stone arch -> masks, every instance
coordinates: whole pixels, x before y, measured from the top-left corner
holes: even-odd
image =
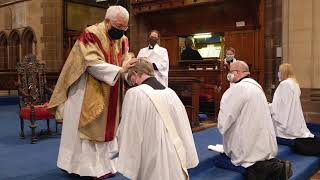
[[[8,41],[9,47],[9,58],[8,69],[16,69],[17,62],[20,62],[20,52],[21,38],[19,32],[16,30],[12,30],[9,35]]]
[[[5,32],[0,32],[0,70],[3,70],[8,69],[8,41],[7,36]]]
[[[21,36],[21,47],[22,57],[23,57],[28,54],[36,54],[35,51],[37,41],[36,38],[35,34],[32,28],[30,27],[28,27],[24,29]]]

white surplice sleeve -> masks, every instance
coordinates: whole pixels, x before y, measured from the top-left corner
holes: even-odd
[[[159,53],[158,51],[159,55],[159,61],[152,62],[155,63],[155,64],[158,69],[158,70],[162,75],[167,76],[168,76],[169,63],[169,59],[167,50],[164,48],[163,47]]]
[[[118,79],[120,75],[119,70],[120,72],[121,67],[111,64],[106,63],[102,63],[100,64],[96,64],[88,67],[87,72],[97,79],[104,82],[109,85],[113,86],[116,82]]]
[[[218,117],[218,128],[221,134],[224,134],[236,120],[239,116],[240,115],[243,104],[245,101],[245,97],[242,96],[246,93],[243,93],[244,89],[243,87],[238,86],[234,86],[229,88],[223,95],[220,105],[220,109]]]

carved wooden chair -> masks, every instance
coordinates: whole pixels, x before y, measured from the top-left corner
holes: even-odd
[[[54,114],[48,112],[47,107],[48,101],[53,91],[46,87],[46,82],[45,65],[37,61],[35,55],[30,54],[25,56],[23,62],[17,64],[18,82],[18,90],[20,102],[20,122],[21,128],[20,137],[25,139],[24,130],[24,121],[28,119],[31,123],[30,127],[32,132],[31,141],[32,145],[38,140],[35,129],[38,126],[34,123],[39,120],[47,120],[47,130],[46,134],[50,134],[50,124],[49,120],[54,118]]]

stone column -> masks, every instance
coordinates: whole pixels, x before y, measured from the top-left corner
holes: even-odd
[[[41,22],[43,29],[43,34],[41,38],[41,42],[43,43],[42,54],[42,60],[46,62],[46,66],[48,71],[55,72],[59,72],[64,64],[63,55],[63,16],[63,0],[43,0],[41,4],[43,11],[43,17],[41,18]]]
[[[295,72],[301,88],[320,88],[320,19],[320,13],[318,9],[320,8],[320,0],[306,0],[302,1],[298,0],[283,0],[284,3],[283,8],[283,61],[292,64],[295,70]]]

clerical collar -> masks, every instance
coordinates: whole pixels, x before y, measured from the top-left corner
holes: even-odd
[[[237,83],[246,78],[251,78],[250,75],[248,75],[244,77],[235,82],[236,83]]]
[[[153,46],[149,44],[148,47],[149,50],[151,50],[157,47],[155,46],[158,46],[158,44],[156,44]]]
[[[150,77],[146,79],[142,82],[142,84],[146,84],[153,88],[154,89],[158,90],[161,89],[159,90],[165,89],[165,85],[164,87],[155,77]]]

